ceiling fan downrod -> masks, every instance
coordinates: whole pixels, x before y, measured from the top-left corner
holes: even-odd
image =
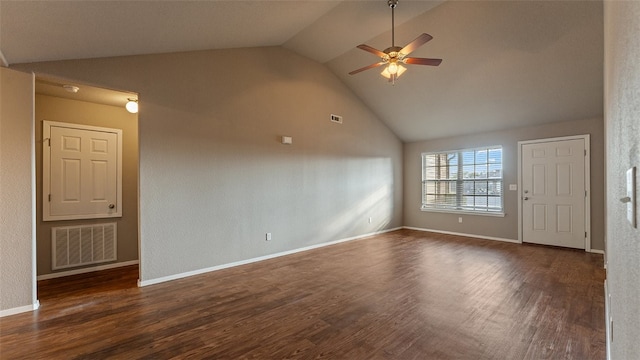
[[[397,5],[398,1],[399,0],[388,0],[388,5],[391,9],[392,13],[392,27],[391,25],[392,33],[392,47],[395,47],[395,38],[394,34],[395,30],[394,21],[394,11]]]

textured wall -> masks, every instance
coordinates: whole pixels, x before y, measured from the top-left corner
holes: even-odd
[[[33,82],[31,74],[20,73],[0,67],[0,311],[26,307],[34,304],[33,282],[34,278],[33,270],[32,211],[32,196],[33,112]]]
[[[610,296],[609,307],[614,326],[613,335],[610,350],[612,359],[640,359],[640,313],[640,230],[631,226],[626,219],[626,206],[618,200],[625,195],[626,179],[625,174],[628,168],[635,166],[640,172],[640,37],[640,1],[605,1],[605,116],[607,167],[607,215],[606,219],[607,235],[607,283]],[[640,185],[636,190],[636,198],[640,200]],[[636,212],[640,211],[640,206],[636,205]]]
[[[518,191],[508,191],[508,184],[517,184],[517,142],[529,140],[574,135],[590,134],[591,156],[591,249],[604,250],[604,145],[603,122],[600,118],[566,122],[494,132],[489,132],[465,136],[410,143],[405,144],[404,159],[404,217],[406,226],[487,236],[514,240],[518,240]],[[489,145],[503,145],[503,150],[505,195],[504,204],[506,216],[500,217],[480,216],[421,211],[421,154],[425,152],[480,147]],[[458,224],[458,216],[463,216],[463,224]]]
[[[112,88],[138,92],[140,100],[139,126],[140,140],[140,213],[142,280],[147,281],[172,275],[359,235],[402,225],[402,145],[395,135],[324,66],[279,47],[267,47],[30,64],[24,64],[17,67]],[[344,116],[344,125],[328,121],[331,113]],[[293,136],[293,145],[281,145],[281,135]],[[273,241],[264,241],[267,231],[273,234]]]
[[[122,188],[123,194],[122,217],[116,218],[86,220],[42,221],[42,141],[36,141],[36,210],[37,238],[36,242],[37,252],[37,274],[42,275],[52,273],[51,265],[51,228],[57,226],[67,226],[99,223],[116,222],[118,230],[118,262],[124,262],[138,259],[138,134],[137,115],[129,113],[122,107],[118,107],[73,100],[37,94],[35,98],[35,118],[36,122],[35,135],[36,140],[42,139],[43,120],[80,124],[119,129],[123,130],[123,168]],[[72,269],[64,269],[60,271],[67,271]]]

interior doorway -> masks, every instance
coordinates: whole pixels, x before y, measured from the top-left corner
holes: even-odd
[[[519,142],[519,189],[520,237],[523,242],[590,250],[590,207],[589,135],[566,137]]]
[[[58,291],[65,288],[64,283],[72,284],[82,280],[85,288],[91,284],[92,277],[98,283],[126,282],[123,286],[137,287],[136,281],[139,277],[140,245],[138,224],[139,194],[139,179],[138,114],[124,109],[128,101],[138,102],[138,93],[107,89],[51,77],[36,75],[34,116],[35,122],[35,152],[36,204],[35,219],[36,239],[35,254],[39,296],[41,287],[56,284]],[[51,145],[50,139],[45,139],[45,127],[46,123],[67,124],[71,127],[86,127],[94,129],[109,128],[121,132],[120,144],[121,168],[113,167],[121,178],[121,185],[115,201],[110,200],[108,205],[113,204],[114,216],[52,217],[45,214],[51,199],[66,191],[67,195],[75,190],[80,194],[79,186],[68,186],[60,181],[49,183],[50,174],[45,174],[44,157],[51,153],[44,150]],[[70,135],[52,146],[63,146],[67,150],[91,148],[87,151],[100,152],[102,139],[91,142]],[[96,168],[89,173],[96,178],[88,182],[101,190],[102,176],[106,170],[93,158],[87,166]],[[74,166],[79,160],[70,158],[52,160],[65,163],[57,168],[68,172],[68,178],[72,178]],[[63,201],[81,201],[68,195]],[[76,178],[86,177],[78,171]],[[90,194],[95,195],[101,192],[94,189]],[[115,279],[107,281],[109,275]]]

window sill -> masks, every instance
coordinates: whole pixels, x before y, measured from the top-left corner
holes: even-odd
[[[475,215],[479,216],[500,217],[505,217],[506,214],[503,212],[479,212],[459,210],[443,209],[425,209],[421,208],[420,210],[424,212],[448,213],[452,214]]]

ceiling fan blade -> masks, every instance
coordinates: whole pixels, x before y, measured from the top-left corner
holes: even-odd
[[[415,39],[410,43],[400,50],[400,53],[406,55],[410,54],[412,52],[419,47],[434,38],[432,36],[426,33],[423,33]]]
[[[386,63],[382,62],[378,62],[353,71],[349,72],[349,75],[353,75],[366,70],[380,66]]]
[[[403,62],[407,64],[427,65],[434,66],[439,66],[443,59],[418,58],[416,58],[408,57],[403,59]]]
[[[357,48],[364,50],[382,58],[383,57],[387,56],[387,54],[383,52],[365,44],[360,44],[362,45],[358,45]]]

